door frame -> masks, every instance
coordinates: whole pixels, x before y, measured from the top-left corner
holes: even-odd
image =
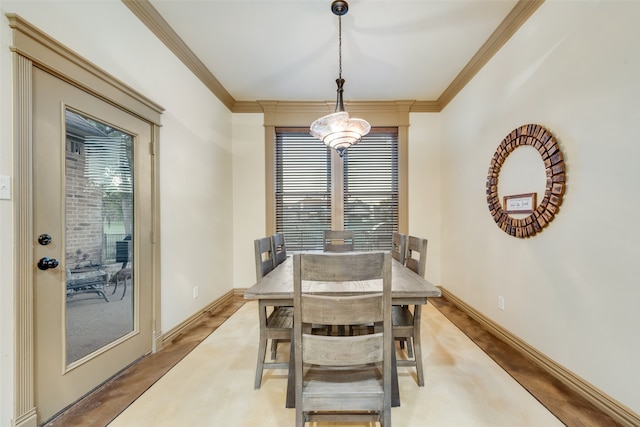
[[[152,273],[152,348],[156,353],[162,347],[160,299],[160,230],[159,159],[158,152],[160,121],[163,108],[48,36],[14,13],[7,15],[13,38],[12,50],[14,99],[13,104],[14,120],[13,124],[14,164],[14,237],[15,241],[14,310],[15,337],[14,356],[15,369],[14,396],[14,425],[18,427],[36,427],[38,423],[35,402],[34,357],[34,326],[33,275],[35,267],[33,248],[35,240],[33,230],[33,213],[32,126],[33,122],[32,99],[32,69],[37,67],[149,123],[151,127],[151,140],[148,145],[152,156]]]

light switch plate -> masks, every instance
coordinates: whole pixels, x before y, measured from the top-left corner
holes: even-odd
[[[2,175],[0,175],[0,199],[7,200],[11,199],[11,185],[10,176]]]

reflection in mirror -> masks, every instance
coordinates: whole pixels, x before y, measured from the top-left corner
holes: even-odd
[[[527,145],[522,145],[512,150],[500,168],[500,177],[498,185],[498,196],[501,201],[506,196],[527,193],[536,193],[540,196],[545,193],[546,179],[545,164],[539,152],[535,147]]]
[[[65,205],[66,231],[66,364],[71,364],[106,346],[133,331],[134,325],[134,306],[133,225],[133,137],[108,125],[67,109],[66,114],[66,152],[65,171],[66,201]]]

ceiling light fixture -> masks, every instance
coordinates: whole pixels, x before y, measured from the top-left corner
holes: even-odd
[[[339,32],[339,74],[336,80],[337,86],[337,99],[334,113],[319,118],[311,124],[310,129],[311,135],[323,141],[325,145],[336,150],[338,154],[342,157],[347,149],[361,140],[363,136],[369,133],[371,126],[367,121],[357,118],[349,118],[349,114],[344,110],[343,93],[343,88],[345,81],[342,77],[342,30],[341,17],[348,12],[348,5],[346,1],[336,0],[331,3],[331,9],[334,14],[338,16]]]

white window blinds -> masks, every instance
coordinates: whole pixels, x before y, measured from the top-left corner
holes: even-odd
[[[322,232],[331,228],[331,153],[320,141],[310,135],[307,129],[291,128],[276,128],[275,158],[275,204],[276,232],[284,233],[288,251],[322,249]],[[344,166],[343,184],[344,190],[344,228],[354,230],[355,250],[391,249],[392,232],[398,229],[398,128],[374,128],[362,141],[349,149],[343,158]]]
[[[276,232],[284,232],[287,250],[295,251],[299,250],[322,249],[323,231],[330,228],[331,220],[331,184],[330,153],[325,145],[312,136],[304,129],[276,129],[275,157],[275,204]]]
[[[361,142],[349,149],[344,157],[344,228],[354,231],[355,250],[386,250],[391,249],[392,233],[398,230],[398,135],[397,128],[383,129],[377,128],[363,138]]]

